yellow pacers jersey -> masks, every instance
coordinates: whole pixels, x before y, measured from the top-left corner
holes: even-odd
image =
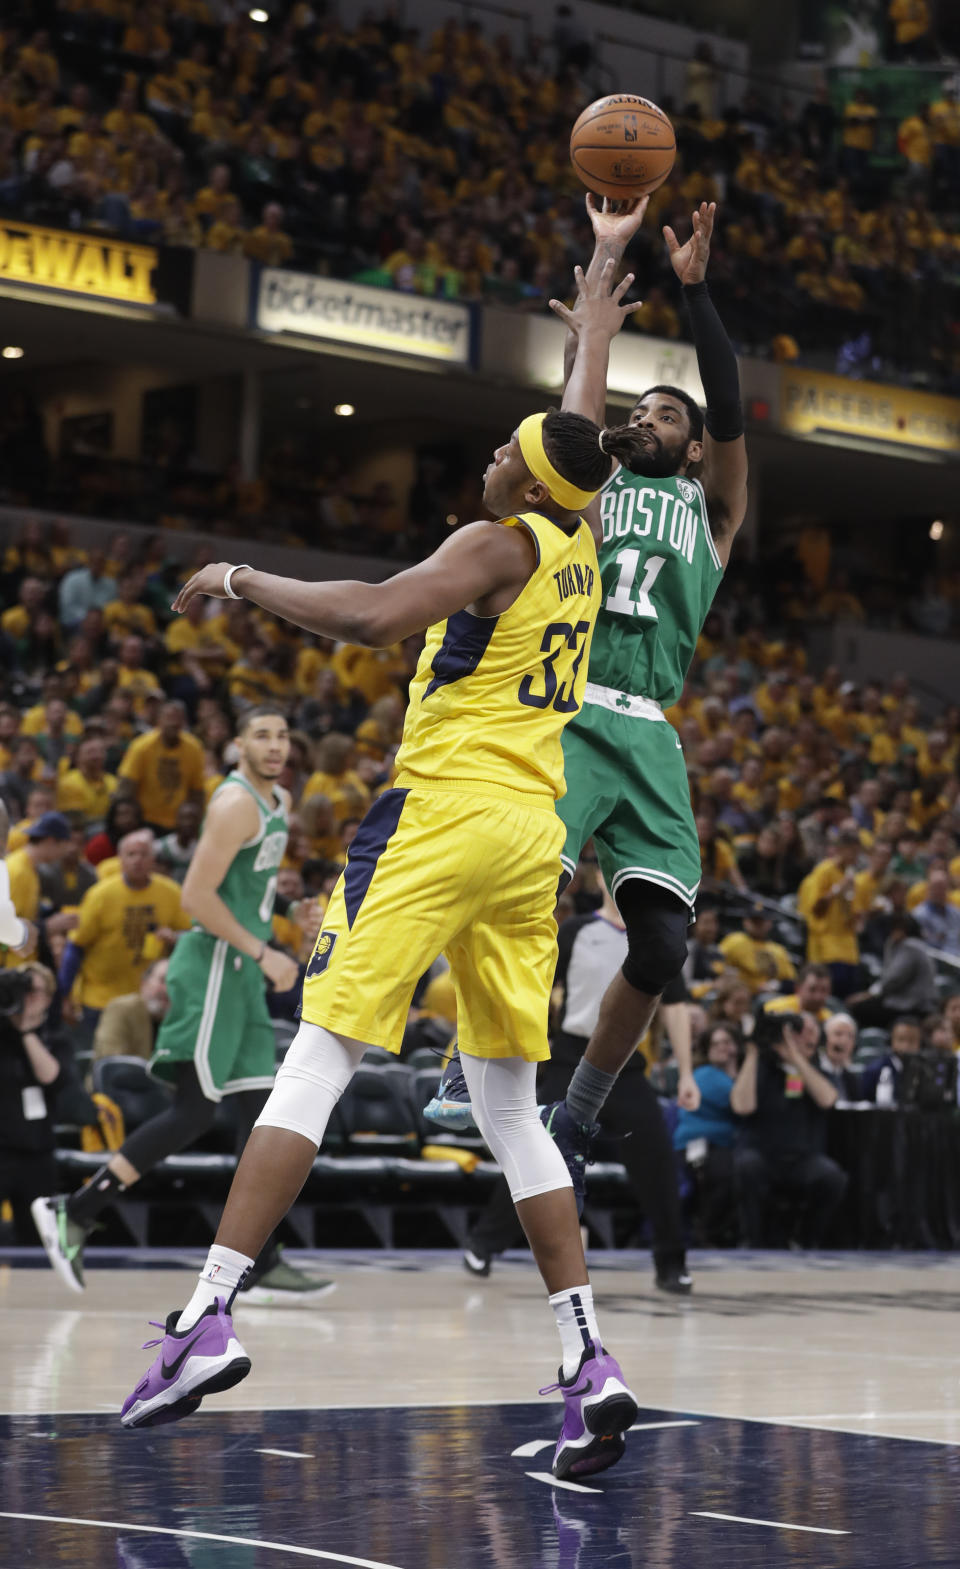
[[[565,793],[561,737],[564,726],[581,705],[600,590],[596,547],[585,521],[569,536],[542,513],[530,512],[503,521],[504,526],[526,526],[537,546],[537,567],[513,604],[497,617],[479,617],[465,609],[430,628],[410,691],[410,701],[397,762],[399,788],[444,781],[487,786],[555,799]]]

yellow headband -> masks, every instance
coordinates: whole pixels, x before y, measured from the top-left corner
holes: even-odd
[[[553,500],[563,509],[575,512],[581,510],[594,498],[598,491],[581,489],[561,476],[547,456],[544,447],[542,430],[545,414],[539,413],[527,417],[520,424],[517,431],[518,441],[523,458],[532,475],[546,485]]]

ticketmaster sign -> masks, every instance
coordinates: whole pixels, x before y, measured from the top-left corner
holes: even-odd
[[[257,287],[254,325],[262,330],[320,338],[455,364],[470,363],[470,311],[466,306],[274,268],[262,269]]]

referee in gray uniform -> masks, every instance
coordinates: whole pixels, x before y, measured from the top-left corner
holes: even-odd
[[[646,1063],[638,1051],[622,1071],[598,1117],[602,1133],[620,1139],[616,1155],[626,1168],[640,1207],[651,1226],[657,1288],[676,1294],[688,1294],[693,1287],[686,1263],[677,1169],[671,1138],[655,1092],[646,1076]],[[558,965],[553,986],[565,992],[561,1026],[551,1042],[551,1058],[540,1066],[537,1095],[543,1105],[562,1099],[596,1024],[601,1000],[612,977],[620,970],[627,952],[627,935],[617,905],[606,891],[601,909],[567,919],[558,930]],[[489,1275],[493,1256],[524,1242],[506,1180],[501,1178],[471,1231],[463,1258],[467,1270],[477,1275]],[[665,1009],[684,1007],[688,995],[681,977],[665,988],[662,1001]]]

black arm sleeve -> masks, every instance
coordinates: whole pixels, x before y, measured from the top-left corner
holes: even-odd
[[[715,441],[725,442],[735,440],[744,434],[744,430],[737,360],[730,340],[709,295],[706,282],[683,287],[683,295],[690,323],[706,400],[705,424],[710,435]]]

